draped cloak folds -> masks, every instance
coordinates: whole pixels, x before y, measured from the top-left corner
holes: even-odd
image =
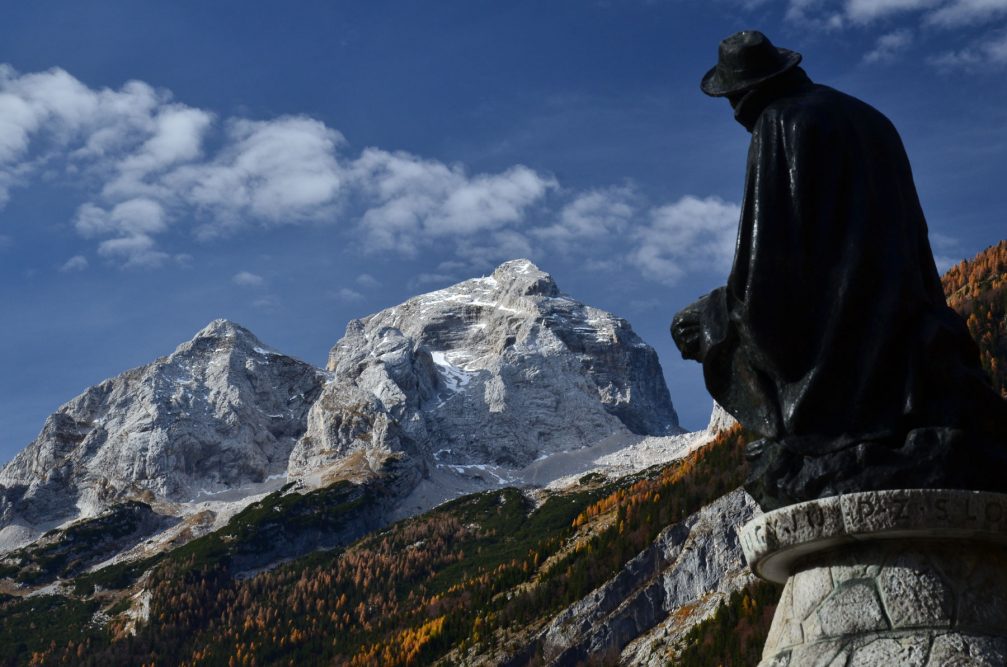
[[[735,258],[727,284],[694,304],[702,325],[704,379],[713,397],[746,427],[765,438],[748,449],[753,468],[749,488],[765,508],[846,491],[913,486],[1002,489],[1007,470],[1003,444],[986,444],[1007,437],[1007,404],[988,387],[979,365],[977,349],[963,321],[946,304],[908,160],[899,135],[887,117],[858,99],[807,80],[747,101],[752,134]],[[985,461],[996,466],[996,476],[981,480],[964,468]]]

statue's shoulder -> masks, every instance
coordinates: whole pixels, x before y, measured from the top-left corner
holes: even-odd
[[[841,130],[849,126],[851,122],[862,126],[871,126],[884,131],[894,130],[890,120],[879,111],[865,102],[851,95],[822,84],[812,84],[790,94],[783,96],[769,104],[760,118],[761,122],[791,129],[810,128]]]

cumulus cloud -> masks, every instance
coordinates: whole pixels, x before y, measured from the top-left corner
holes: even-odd
[[[240,271],[232,277],[232,282],[237,285],[245,287],[258,287],[263,285],[265,281],[260,275],[247,271]]]
[[[355,186],[367,199],[367,209],[361,220],[360,228],[370,250],[393,250],[406,255],[416,255],[420,242],[447,236],[468,236],[497,229],[522,221],[527,210],[558,184],[552,179],[519,164],[501,173],[469,176],[461,166],[450,166],[405,153],[369,148],[349,168]]]
[[[531,232],[533,236],[564,251],[570,251],[585,243],[595,242],[608,236],[623,233],[636,212],[635,197],[631,187],[620,187],[603,190],[594,190],[578,195],[561,209],[558,220],[553,224],[537,228]]]
[[[73,221],[79,235],[97,240],[99,254],[128,266],[158,266],[169,256],[158,248],[158,239],[183,219],[197,236],[208,238],[234,233],[250,225],[271,226],[335,220],[357,230],[368,249],[414,254],[419,246],[442,237],[469,236],[521,224],[530,208],[556,187],[555,179],[518,164],[499,173],[469,174],[463,167],[370,147],[356,156],[346,154],[347,144],[342,134],[318,120],[302,116],[286,116],[265,120],[230,118],[218,121],[213,113],[175,102],[169,92],[131,81],[118,90],[89,88],[62,69],[23,75],[4,65],[0,69],[0,206],[6,203],[12,189],[27,182],[44,168],[63,172],[67,183],[83,184],[85,197]],[[347,202],[358,208],[346,213]]]
[[[740,210],[738,205],[713,197],[701,199],[687,195],[674,203],[653,209],[648,223],[637,228],[633,234],[634,246],[629,258],[647,278],[673,285],[688,272],[708,270],[727,272],[732,262]]]
[[[469,270],[484,270],[492,268],[504,261],[519,257],[535,259],[540,254],[528,237],[516,230],[500,230],[473,238],[460,240],[456,246],[455,252],[461,258],[467,261]]]
[[[914,14],[920,17],[923,24],[948,28],[984,23],[1007,14],[1007,0],[787,0],[786,18],[791,21],[820,27],[839,28],[854,25],[864,26],[900,15]]]
[[[558,253],[573,256],[598,271],[614,268],[611,257],[630,258],[648,278],[672,283],[689,271],[727,268],[738,214],[737,206],[714,198],[685,197],[667,206],[652,207],[629,185],[580,191],[562,188],[553,176],[519,164],[490,173],[471,173],[465,166],[375,147],[353,150],[340,132],[318,120],[296,114],[267,119],[225,118],[174,100],[171,93],[134,80],[117,89],[91,88],[61,69],[23,75],[0,65],[0,208],[15,189],[42,175],[81,194],[71,225],[76,234],[94,244],[97,257],[120,267],[149,268],[192,261],[188,254],[169,254],[164,247],[183,245],[187,236],[206,241],[263,227],[332,223],[336,237],[370,253],[391,253],[409,257],[436,250],[444,261],[434,271],[415,278],[416,284],[450,281],[454,276],[489,269],[504,260]],[[372,275],[363,274],[332,295],[351,303],[381,284]],[[266,285],[262,276],[243,270],[231,277],[233,283],[247,288]],[[85,269],[88,260],[82,254],[63,264],[64,271]],[[259,293],[258,308],[278,308],[272,296]],[[800,0],[805,10],[816,6],[815,0]]]
[[[352,303],[362,301],[365,299],[364,295],[358,291],[347,287],[343,287],[331,293],[334,298],[345,303]]]
[[[368,273],[364,273],[357,276],[355,280],[356,283],[363,288],[368,289],[374,289],[381,286],[381,282]]]
[[[847,0],[845,7],[845,13],[852,21],[864,23],[872,21],[895,14],[931,8],[940,4],[941,0]]]
[[[1004,28],[1003,20],[1007,15],[1007,0],[786,0],[785,16],[788,21],[799,24],[804,28],[873,30],[888,25],[896,19],[914,26],[902,28],[877,36],[874,48],[865,53],[863,61],[870,64],[891,62],[909,49],[914,43],[968,27],[985,27],[995,31]],[[961,32],[967,45],[959,50],[946,51],[928,59],[929,64],[942,69],[968,69],[988,65],[1000,66],[1007,61],[1007,39],[1001,33],[988,31],[979,35]]]
[[[164,264],[170,257],[167,253],[155,249],[155,241],[149,236],[142,233],[105,240],[98,245],[98,254],[120,264],[125,268],[157,268]]]
[[[1007,31],[1003,31],[980,40],[961,50],[946,51],[931,58],[929,62],[938,68],[946,70],[957,69],[969,70],[987,66],[1000,67],[1007,66]]]
[[[845,24],[845,17],[841,10],[825,0],[789,0],[785,16],[788,21],[818,28],[830,30],[842,28]]]
[[[342,170],[336,156],[336,149],[344,143],[342,135],[316,120],[304,117],[283,117],[268,121],[233,120],[228,124],[225,148],[211,161],[182,167],[164,177],[164,184],[186,202],[205,214],[200,232],[205,236],[217,235],[237,228],[249,220],[278,224],[293,223],[320,218],[331,212],[337,198],[342,180]]]
[[[61,266],[60,271],[63,272],[75,272],[85,270],[89,264],[87,258],[81,255],[75,255],[69,259]]]
[[[875,48],[864,56],[864,61],[869,63],[890,62],[894,60],[898,54],[902,52],[909,47],[913,40],[913,31],[906,29],[900,29],[883,35],[877,39]]]
[[[1007,0],[956,0],[942,6],[927,16],[927,21],[932,24],[948,27],[954,27],[982,23],[1007,14]]]

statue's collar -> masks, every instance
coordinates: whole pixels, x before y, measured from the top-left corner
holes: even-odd
[[[751,132],[764,109],[775,100],[813,85],[810,79],[802,69],[798,67],[762,85],[756,87],[743,96],[734,109],[734,115],[736,120]]]

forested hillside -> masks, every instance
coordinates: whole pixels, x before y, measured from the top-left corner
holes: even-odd
[[[989,374],[994,388],[1007,399],[1007,239],[984,250],[971,260],[964,260],[950,269],[942,279],[948,302],[966,321],[970,332],[979,345],[982,366]]]
[[[170,665],[283,665],[328,664],[384,666],[481,662],[486,665],[522,648],[551,615],[603,584],[666,527],[737,487],[744,478],[743,433],[735,429],[696,453],[664,468],[609,484],[588,475],[571,492],[551,495],[538,507],[516,488],[468,496],[368,537],[343,550],[324,551],[251,576],[235,571],[232,552],[220,550],[216,532],[190,543],[143,575],[105,576],[102,571],[83,577],[75,595],[6,600],[1,606],[0,652],[7,663],[99,665],[121,664]],[[147,621],[137,625],[126,609],[139,606],[131,596],[139,586]],[[27,631],[55,617],[63,619],[58,634],[53,627],[41,635]],[[93,617],[108,621],[100,627],[90,622]]]

